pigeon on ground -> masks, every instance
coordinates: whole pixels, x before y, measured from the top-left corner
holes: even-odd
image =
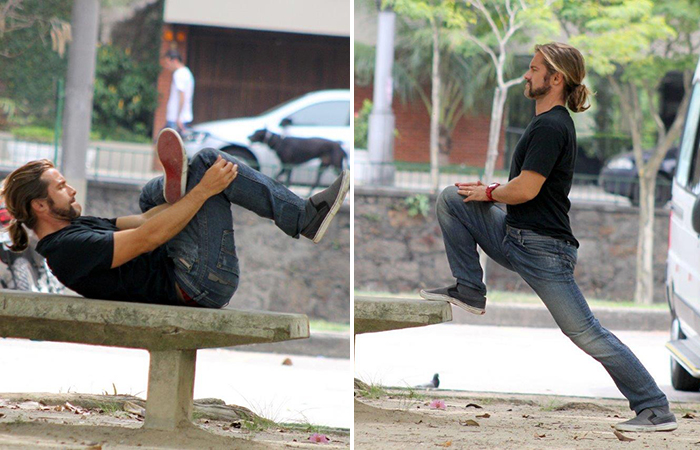
[[[435,373],[432,380],[428,383],[415,386],[416,388],[431,389],[435,389],[439,387],[440,382],[438,373]]]

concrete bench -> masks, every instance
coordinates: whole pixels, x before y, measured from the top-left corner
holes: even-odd
[[[360,334],[423,326],[452,321],[451,305],[447,302],[411,299],[389,298],[379,298],[356,296],[354,303],[354,335]]]
[[[95,300],[78,297],[0,290],[0,337],[19,338],[143,349],[150,351],[150,363],[144,429],[171,430],[193,426],[191,419],[197,349],[235,346],[245,344],[276,342],[310,337],[308,319],[305,315],[235,310],[221,310]]]

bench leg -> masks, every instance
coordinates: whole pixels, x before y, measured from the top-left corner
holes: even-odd
[[[167,351],[150,351],[150,362],[148,387],[144,428],[151,429],[170,430],[191,425],[191,417],[195,374],[196,350],[169,350]]]

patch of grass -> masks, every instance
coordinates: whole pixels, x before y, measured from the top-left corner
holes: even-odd
[[[492,303],[509,304],[532,304],[542,305],[542,302],[537,295],[533,293],[498,291],[493,290],[488,292],[487,296],[488,302]],[[593,307],[620,308],[646,309],[655,310],[668,310],[668,303],[657,303],[650,305],[643,305],[637,304],[632,301],[622,300],[587,298],[588,304]],[[358,296],[372,296],[392,298],[420,298],[417,292],[395,293],[372,291],[363,291],[357,290],[353,293]]]
[[[5,422],[7,424],[20,424],[30,422],[21,414],[9,421]]]
[[[96,408],[100,410],[104,413],[109,415],[113,415],[123,411],[121,406],[118,405],[110,402],[111,403],[99,403]]]
[[[254,416],[252,420],[241,420],[242,428],[249,432],[255,433],[256,432],[260,432],[275,427],[280,427],[277,423],[269,419],[257,416]]]
[[[320,331],[335,332],[350,332],[350,324],[342,323],[330,322],[323,320],[310,320],[310,330],[320,332]]]
[[[349,435],[350,431],[349,429],[337,428],[320,425],[315,425],[308,422],[294,423],[282,423],[276,424],[280,427],[286,430],[302,432],[311,434],[316,433],[328,435],[331,434],[336,434]]]
[[[384,217],[382,215],[374,213],[362,213],[364,214],[360,214],[360,217],[364,218],[369,221],[375,223],[379,223],[383,221],[384,221]]]
[[[550,412],[561,406],[562,404],[561,402],[555,399],[548,399],[540,408],[541,411],[546,411]]]
[[[384,397],[388,395],[387,391],[382,386],[375,384],[367,384],[367,389],[360,389],[357,391],[360,396],[365,398],[374,399],[378,399]]]

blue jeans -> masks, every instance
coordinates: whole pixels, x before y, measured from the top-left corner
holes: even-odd
[[[477,244],[495,261],[507,269],[517,272],[539,296],[564,334],[576,345],[603,365],[621,392],[629,401],[630,407],[637,413],[646,408],[668,406],[668,401],[651,376],[630,349],[599,323],[592,313],[573,277],[574,268],[577,260],[577,250],[575,246],[563,240],[541,235],[532,231],[513,228],[505,224],[506,213],[490,202],[463,202],[464,198],[457,193],[457,187],[446,188],[440,195],[437,202],[437,215],[442,231],[449,263],[453,275],[459,283],[486,294],[486,287],[482,281],[483,275],[476,248]]]
[[[281,184],[260,173],[225,153],[212,149],[203,149],[192,158],[188,167],[187,192],[197,185],[209,167],[215,162],[218,155],[238,164],[238,175],[224,191],[208,199],[194,217],[182,231],[166,243],[168,256],[174,261],[176,281],[192,300],[205,307],[220,308],[228,304],[238,286],[240,272],[235,245],[231,205],[236,204],[265,218],[272,219],[280,230],[297,239],[301,230],[307,222],[306,205],[307,201],[299,197]],[[158,177],[145,184],[140,196],[140,207],[143,212],[166,202],[163,195],[163,177]]]

